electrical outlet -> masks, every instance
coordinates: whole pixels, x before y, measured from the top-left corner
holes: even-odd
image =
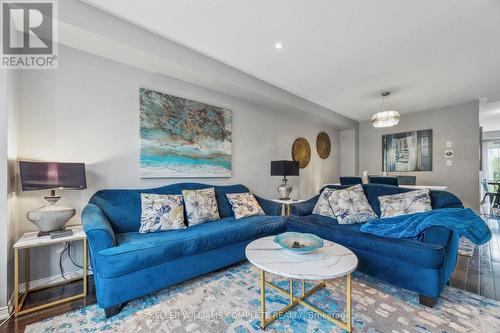
[[[451,141],[447,141],[446,144],[446,148],[452,148],[452,142]]]
[[[448,166],[452,166],[452,160],[450,159],[446,161],[446,165]]]
[[[65,247],[64,246],[60,246],[56,249],[56,253],[59,254],[61,254],[64,250]]]

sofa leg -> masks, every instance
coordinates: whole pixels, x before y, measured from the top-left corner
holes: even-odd
[[[104,309],[106,318],[109,318],[119,313],[121,309],[121,305],[115,305]]]
[[[419,302],[420,304],[428,307],[432,307],[436,304],[437,300],[437,298],[434,298],[426,296],[419,294]]]

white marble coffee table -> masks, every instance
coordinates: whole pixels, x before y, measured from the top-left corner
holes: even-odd
[[[326,318],[343,329],[351,332],[352,328],[351,305],[351,273],[356,269],[358,262],[356,255],[345,247],[324,239],[324,247],[308,254],[297,254],[286,250],[273,241],[274,235],[251,242],[246,248],[246,257],[253,265],[261,269],[261,327],[264,328],[298,304],[302,305]],[[346,323],[306,302],[306,298],[321,288],[326,287],[326,280],[342,277],[346,275]],[[265,307],[265,291],[266,285],[289,297],[290,303],[266,319]],[[289,279],[289,290],[285,290],[267,281],[265,275],[266,271]],[[293,279],[302,279],[302,293],[299,297],[293,294]],[[305,280],[322,281],[307,292],[305,288]]]

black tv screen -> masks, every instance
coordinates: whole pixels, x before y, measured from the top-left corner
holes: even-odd
[[[64,189],[76,189],[81,190],[87,188],[85,169],[85,163],[70,163],[48,162],[37,162],[19,161],[22,190],[27,191],[61,188]]]

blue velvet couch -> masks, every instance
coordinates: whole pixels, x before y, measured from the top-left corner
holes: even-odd
[[[418,293],[420,302],[425,305],[432,306],[448,281],[456,266],[459,238],[455,233],[443,227],[439,226],[429,228],[420,239],[397,239],[387,238],[361,232],[360,228],[362,224],[352,224],[342,225],[337,223],[336,219],[312,214],[312,210],[319,198],[319,194],[305,202],[294,204],[292,208],[292,216],[287,219],[287,230],[299,232],[312,233],[322,238],[344,245],[353,251],[359,259],[358,271],[380,278],[393,284]],[[376,214],[380,217],[380,209],[379,196],[406,192],[411,190],[395,186],[378,184],[365,184],[363,188],[369,202]],[[440,208],[452,208],[463,207],[461,201],[451,193],[444,191],[430,191],[431,200],[433,209]],[[348,186],[328,186],[334,188],[344,188]]]
[[[225,195],[227,193],[240,193],[249,191],[244,185],[216,186],[194,183],[181,183],[153,189],[119,190],[103,190],[96,193],[82,212],[82,224],[89,241],[98,305],[105,309],[106,316],[111,316],[119,312],[122,303],[172,285],[233,264],[245,259],[245,248],[248,243],[258,238],[285,232],[285,217],[280,217],[281,205],[255,196],[267,215],[249,217],[236,220],[230,204]],[[219,221],[209,222],[179,230],[142,234],[138,232],[140,226],[141,206],[140,193],[179,194],[185,189],[201,189],[215,186],[220,217]]]

